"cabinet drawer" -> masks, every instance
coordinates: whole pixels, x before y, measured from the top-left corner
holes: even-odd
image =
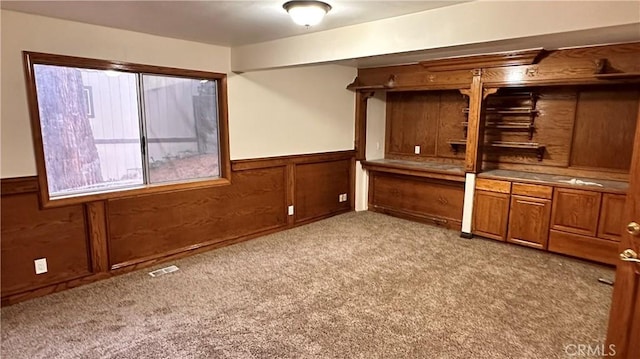
[[[528,184],[518,183],[513,183],[512,188],[512,194],[534,197],[538,198],[551,199],[553,194],[553,187],[548,186]]]
[[[595,237],[598,224],[598,217],[600,208],[601,194],[598,192],[561,188],[556,188],[555,196],[553,201],[552,218],[552,229],[558,230]]]
[[[626,196],[622,195],[606,193],[602,195],[602,203],[598,228],[598,237],[612,240],[619,241],[624,227],[623,219],[623,214]]]
[[[550,232],[548,249],[550,251],[608,264],[616,265],[618,260],[618,243],[613,241],[575,234],[562,232],[551,230]]]
[[[478,190],[482,190],[492,192],[505,193],[509,194],[511,191],[511,182],[507,181],[494,180],[488,179],[478,178],[476,182],[475,188]]]

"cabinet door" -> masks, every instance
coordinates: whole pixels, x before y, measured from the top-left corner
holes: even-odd
[[[623,219],[622,221],[626,195],[610,194],[607,193],[602,195],[602,205],[600,215],[598,230],[598,237],[612,240],[619,241],[624,226]]]
[[[552,229],[595,237],[598,224],[598,217],[600,208],[601,194],[597,192],[560,188],[556,188],[553,202],[552,219]]]
[[[546,249],[549,229],[549,222],[551,210],[551,201],[547,199],[541,199],[537,198],[514,195],[511,198],[511,205],[509,217],[509,228],[507,241],[540,249]]]
[[[502,241],[506,240],[508,216],[509,212],[509,194],[492,192],[481,190],[476,190],[475,195],[475,199],[473,213],[473,233],[485,237]]]

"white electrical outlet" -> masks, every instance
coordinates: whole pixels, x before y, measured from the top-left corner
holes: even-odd
[[[295,206],[292,205],[288,206],[288,215],[294,215],[294,207]]]
[[[347,201],[347,194],[345,193],[339,195],[339,202],[343,202]]]
[[[416,145],[414,149],[414,153],[416,154],[420,154],[421,150],[420,146],[418,145]]]
[[[339,194],[339,198],[338,199],[340,203],[343,202],[343,194]]]
[[[48,271],[46,258],[42,258],[34,260],[35,268],[35,273],[38,274],[42,274],[47,272]]]
[[[379,150],[380,148],[380,142],[376,142],[376,149]]]

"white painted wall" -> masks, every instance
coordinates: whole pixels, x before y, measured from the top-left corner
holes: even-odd
[[[384,158],[385,148],[385,137],[386,115],[386,94],[383,92],[376,92],[374,96],[368,100],[367,111],[367,140],[366,159],[371,160],[380,159]]]
[[[357,68],[335,65],[313,66],[261,71],[229,75],[229,104],[231,159],[239,159],[331,151],[350,150],[354,148],[354,139],[355,97],[353,92],[346,90],[346,85],[353,81],[357,72]]]
[[[3,10],[1,14],[1,58],[0,177],[5,178],[36,175],[36,170],[27,103],[22,54],[23,50],[191,69],[229,73],[228,94],[229,99],[230,149],[232,159],[353,149],[354,113],[354,94],[344,89],[356,75],[356,68],[333,65],[304,67],[240,74],[230,73],[230,48],[173,39]]]
[[[232,70],[241,71],[352,59],[386,54],[435,49],[442,49],[440,56],[447,56],[447,52],[461,46],[476,44],[485,44],[513,39],[519,40],[510,44],[511,50],[547,46],[541,41],[541,37],[562,34],[563,46],[586,45],[583,31],[598,29],[609,31],[613,28],[628,25],[624,34],[608,34],[617,41],[638,41],[637,28],[640,24],[640,1],[496,1],[470,2],[382,20],[239,47],[232,49]]]
[[[22,55],[22,50],[149,64],[221,72],[228,72],[230,67],[230,48],[208,45],[91,25],[1,10],[1,116],[0,120],[1,134],[1,159],[0,174],[2,178],[36,175],[36,171],[26,94],[26,88]]]
[[[386,97],[385,93],[381,92],[377,92],[374,96],[368,100],[367,109],[367,137],[366,160],[372,160],[384,158],[385,142]],[[363,211],[368,209],[368,180],[369,182],[368,172],[362,168],[360,162],[356,163],[356,194],[355,207],[356,211]]]

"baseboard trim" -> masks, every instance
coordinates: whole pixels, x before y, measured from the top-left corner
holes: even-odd
[[[368,210],[374,212],[390,215],[396,217],[419,222],[433,225],[454,230],[460,230],[461,226],[461,221],[457,219],[441,217],[433,215],[428,215],[421,213],[413,212],[405,210],[373,205],[373,206],[370,205]]]

